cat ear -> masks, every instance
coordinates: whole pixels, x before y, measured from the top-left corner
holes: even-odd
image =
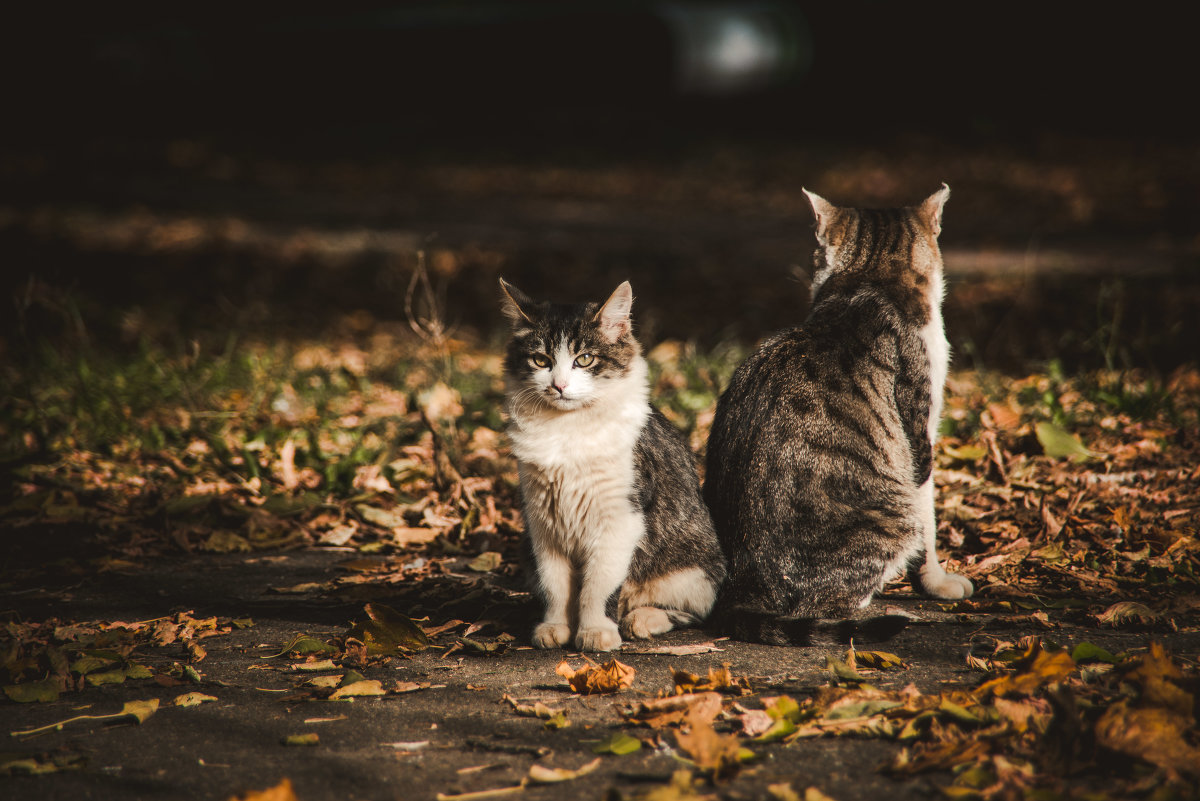
[[[499,280],[503,295],[501,302],[502,311],[515,327],[533,323],[530,311],[534,305],[534,301],[513,285],[500,278]]]
[[[808,198],[813,209],[816,222],[816,238],[822,246],[828,246],[828,227],[838,208],[815,193],[804,188],[802,190]]]
[[[920,215],[936,238],[941,232],[941,228],[943,207],[950,194],[950,189],[947,184],[943,183],[941,188],[926,199],[919,208]]]
[[[609,342],[614,342],[631,329],[630,315],[633,298],[631,284],[626,280],[616,289],[596,314],[593,320],[598,323],[602,334]]]

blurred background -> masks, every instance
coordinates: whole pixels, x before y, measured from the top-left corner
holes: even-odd
[[[745,344],[803,318],[813,241],[803,186],[845,205],[899,205],[917,202],[945,181],[953,188],[943,239],[950,281],[946,319],[958,366],[1017,371],[1055,359],[1070,365],[1169,369],[1195,358],[1200,300],[1200,149],[1194,121],[1195,58],[1178,4],[1152,4],[1120,10],[1057,4],[676,2],[351,2],[316,13],[296,8],[129,6],[26,12],[5,28],[0,55],[6,121],[0,131],[0,258],[7,309],[0,324],[0,351],[6,360],[29,354],[35,342],[71,341],[120,350],[153,342],[178,352],[230,338],[368,338],[384,326],[405,332],[423,319],[465,341],[496,345],[502,336],[495,281],[501,274],[535,296],[600,300],[622,279],[633,281],[642,339]],[[419,263],[429,282],[412,284]]]

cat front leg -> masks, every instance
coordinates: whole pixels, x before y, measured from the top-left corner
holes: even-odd
[[[568,614],[571,595],[572,570],[569,560],[556,549],[548,547],[535,548],[534,553],[537,566],[539,587],[545,603],[544,621],[535,627],[531,640],[535,647],[543,649],[560,648],[570,641],[570,630]]]
[[[606,601],[624,582],[634,550],[643,533],[643,522],[640,515],[630,515],[597,538],[584,568],[579,598],[579,627],[575,640],[576,647],[584,651],[608,651],[619,647],[622,641],[617,624],[606,615]]]
[[[927,594],[937,598],[953,600],[971,597],[974,589],[972,582],[963,576],[947,572],[938,561],[936,546],[936,522],[934,506],[934,483],[932,474],[918,490],[917,502],[919,519],[923,535],[924,563],[919,570],[919,577],[921,588]]]

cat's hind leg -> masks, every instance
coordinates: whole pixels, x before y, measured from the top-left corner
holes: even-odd
[[[931,475],[918,491],[917,507],[923,536],[924,560],[918,571],[920,588],[928,595],[938,598],[952,600],[970,597],[974,590],[973,583],[966,577],[947,572],[938,561],[936,546],[936,522],[934,508],[934,483]]]
[[[697,567],[676,571],[639,584],[629,581],[623,586],[618,608],[621,631],[626,637],[644,639],[669,631],[676,625],[686,625],[706,618],[714,605],[717,588],[715,582],[701,569]]]

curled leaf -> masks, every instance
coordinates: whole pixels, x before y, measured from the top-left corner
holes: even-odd
[[[556,667],[556,673],[568,681],[573,691],[582,695],[615,693],[628,688],[632,685],[636,671],[630,666],[614,659],[602,665],[586,664],[578,669],[572,669],[565,659]]]

